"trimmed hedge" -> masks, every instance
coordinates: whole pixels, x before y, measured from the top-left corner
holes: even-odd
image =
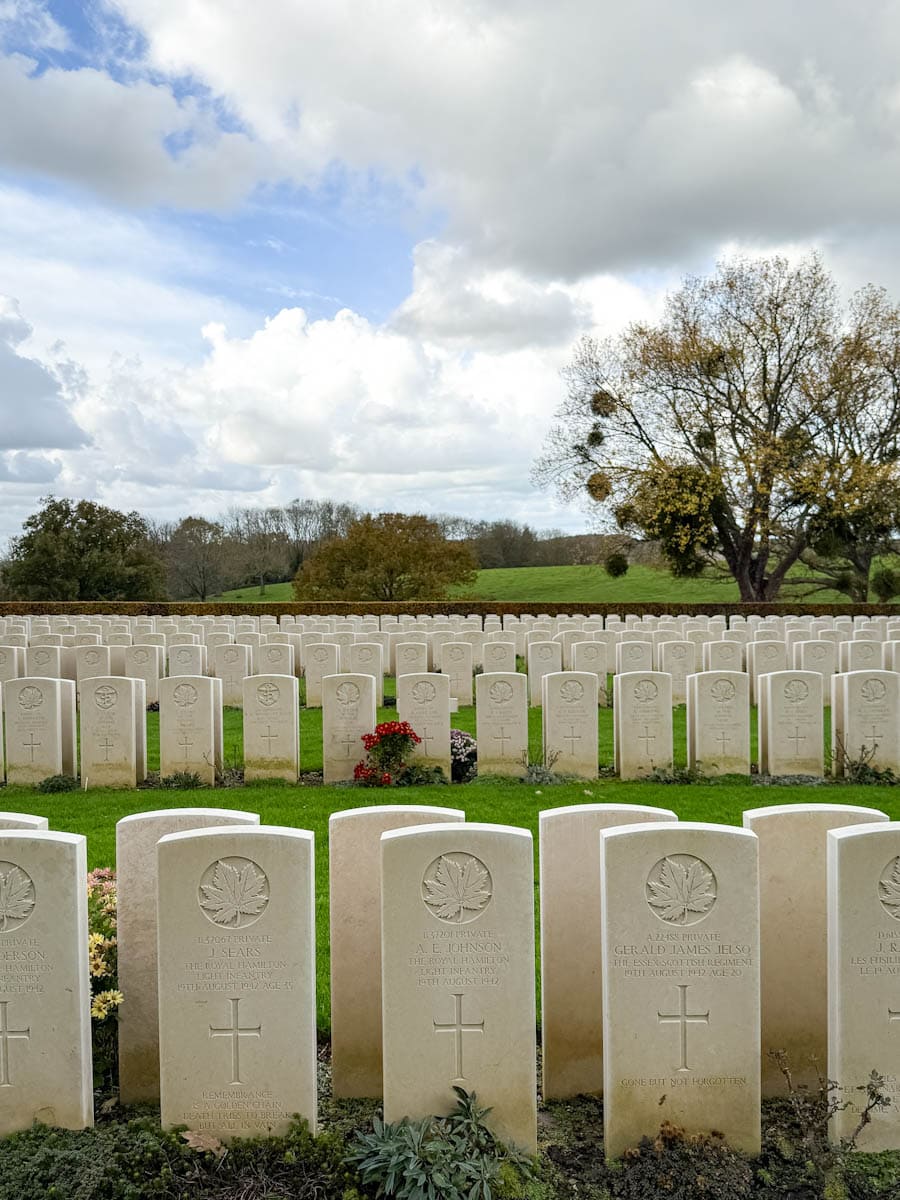
[[[34,616],[63,614],[82,615],[172,616],[243,615],[346,615],[368,613],[375,615],[419,615],[439,613],[450,615],[564,615],[574,613],[660,616],[674,613],[692,616],[711,615],[762,615],[834,616],[850,614],[864,616],[900,616],[900,604],[723,603],[719,602],[665,604],[657,602],[599,603],[570,602],[564,603],[468,600],[389,602],[358,601],[310,602],[217,602],[213,603],[104,601],[99,602],[25,601],[0,602],[0,617],[22,615]]]

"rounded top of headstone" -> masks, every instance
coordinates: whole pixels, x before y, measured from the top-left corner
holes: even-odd
[[[620,813],[624,816],[630,814],[657,814],[661,822],[668,823],[678,820],[677,814],[672,811],[652,806],[608,803],[571,805],[539,811],[539,824],[548,823],[557,819],[563,819],[569,816],[596,814],[605,815]]]
[[[465,821],[465,811],[437,806],[409,805],[372,805],[338,811],[331,814],[329,818],[329,826],[350,818],[358,818],[369,814],[400,813],[421,814],[424,818],[434,814],[440,814]]]
[[[258,814],[244,811],[221,808],[185,807],[134,813],[122,818],[116,823],[117,827],[144,821],[168,819],[180,817],[205,816],[214,816],[255,825],[259,825],[260,819]]]
[[[794,804],[773,805],[743,811],[743,821],[745,826],[767,818],[787,815],[816,814],[846,815],[850,814],[865,815],[877,820],[888,820],[887,815],[880,810],[863,806],[820,803],[796,803]]]
[[[215,826],[199,829],[188,830],[166,835],[159,840],[159,846],[196,839],[208,839],[213,841],[217,839],[249,836],[260,837],[276,835],[314,843],[314,832],[289,827],[250,824],[244,825]]]
[[[490,823],[466,822],[463,826],[449,826],[445,824],[426,824],[383,833],[381,837],[381,842],[422,835],[436,835],[447,836],[452,833],[453,839],[468,838],[475,834],[492,834],[513,837],[531,842],[533,840],[531,832],[522,828]]]

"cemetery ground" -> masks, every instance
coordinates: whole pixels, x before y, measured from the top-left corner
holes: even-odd
[[[213,1139],[161,1131],[155,1107],[121,1108],[99,1079],[96,1128],[78,1133],[36,1128],[0,1141],[0,1198],[64,1197],[79,1200],[189,1196],[194,1200],[288,1200],[289,1196],[354,1200],[379,1194],[374,1181],[360,1182],[361,1162],[346,1158],[357,1137],[371,1131],[376,1102],[331,1100],[329,1088],[328,819],[333,811],[380,803],[450,805],[464,809],[467,819],[522,827],[532,831],[537,851],[538,813],[543,809],[586,803],[631,803],[672,808],[682,820],[740,825],[743,810],[769,804],[824,802],[874,806],[900,821],[900,788],[876,784],[772,782],[757,776],[697,781],[685,775],[685,709],[674,709],[675,770],[658,779],[624,782],[602,773],[613,755],[612,709],[599,709],[601,777],[595,781],[477,779],[465,784],[384,790],[322,785],[321,710],[301,708],[301,786],[272,781],[241,785],[242,729],[240,709],[224,709],[225,786],[212,789],[79,790],[48,794],[29,787],[1,788],[2,808],[47,816],[51,829],[87,835],[90,869],[114,865],[116,821],[131,813],[201,804],[257,812],[263,823],[311,829],[316,837],[317,1021],[319,1040],[322,1136],[312,1140],[299,1126],[290,1136],[222,1146]],[[765,1102],[762,1158],[750,1165],[716,1138],[684,1141],[670,1128],[610,1167],[603,1161],[601,1100],[589,1097],[543,1105],[539,1116],[539,1158],[524,1176],[508,1162],[499,1167],[471,1115],[434,1146],[419,1145],[418,1156],[439,1163],[469,1156],[491,1181],[489,1191],[471,1190],[474,1177],[436,1188],[434,1197],[531,1197],[535,1200],[597,1200],[706,1197],[736,1200],[743,1197],[854,1200],[900,1196],[900,1153],[843,1155],[828,1144],[823,1117],[825,1098],[797,1095],[793,1101]],[[416,1160],[415,1134],[383,1140],[367,1161]],[[148,767],[159,770],[158,713],[148,712]],[[529,709],[530,759],[541,761],[540,709]],[[475,709],[465,707],[452,717],[453,726],[475,734]],[[389,1194],[423,1198],[413,1182]],[[395,708],[379,708],[378,720],[393,719]],[[827,749],[829,713],[824,713]],[[395,681],[385,680],[389,698]]]

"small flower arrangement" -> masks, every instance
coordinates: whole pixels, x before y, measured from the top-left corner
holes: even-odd
[[[452,782],[460,783],[469,781],[475,774],[477,758],[477,746],[475,738],[466,732],[458,729],[450,729],[451,771]]]
[[[124,998],[117,985],[117,893],[115,873],[111,868],[99,868],[90,872],[87,879],[89,934],[88,952],[91,983],[91,1014],[93,1025],[95,1083],[103,1089],[114,1087],[117,1074],[117,1037],[116,1018],[117,1010]]]
[[[354,770],[354,781],[363,786],[391,786],[407,769],[405,760],[421,739],[407,722],[391,721],[378,724],[373,733],[364,735],[362,739],[366,752],[366,759],[358,763]]]

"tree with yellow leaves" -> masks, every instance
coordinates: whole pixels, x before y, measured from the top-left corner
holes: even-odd
[[[826,568],[854,599],[865,599],[872,563],[893,535],[900,504],[900,309],[878,288],[867,286],[842,307],[833,280],[816,254],[791,264],[785,258],[723,260],[709,278],[689,278],[668,297],[658,323],[633,323],[616,339],[583,338],[564,373],[568,393],[534,474],[541,484],[555,483],[565,496],[586,495],[622,528],[659,541],[673,573],[693,576],[711,562],[723,565],[736,581],[743,601],[773,600],[791,568],[802,561],[822,579]]]

